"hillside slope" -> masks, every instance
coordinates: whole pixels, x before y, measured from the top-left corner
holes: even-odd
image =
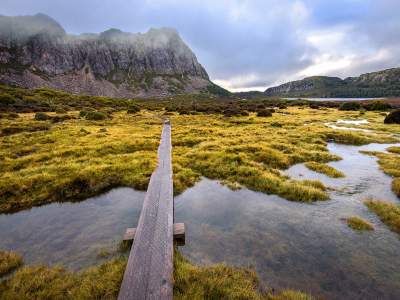
[[[268,96],[304,97],[379,97],[400,96],[400,67],[387,70],[360,75],[359,77],[350,77],[343,80],[337,77],[318,76],[310,77],[300,80],[286,83],[276,87],[270,87],[263,93]]]

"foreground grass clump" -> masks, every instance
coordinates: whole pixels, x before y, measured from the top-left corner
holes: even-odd
[[[370,231],[374,230],[373,225],[368,222],[358,217],[354,216],[346,219],[347,225],[354,230],[359,231]]]
[[[0,296],[1,300],[28,299],[44,300],[51,299],[82,299],[117,299],[118,294],[127,261],[127,257],[120,257],[78,273],[69,272],[60,267],[35,266],[22,268],[10,278],[0,283]],[[175,251],[174,260],[174,299],[235,299],[302,300],[312,300],[312,297],[296,291],[286,290],[278,294],[260,293],[258,279],[254,272],[244,269],[229,267],[222,265],[215,265],[204,267],[199,267],[190,263]]]
[[[23,261],[21,256],[14,252],[10,251],[0,251],[0,277],[5,275],[22,265]]]
[[[365,201],[365,205],[380,218],[381,221],[385,224],[394,232],[400,235],[400,206],[389,202],[373,200]]]
[[[122,112],[113,114],[113,118],[101,121],[93,121],[78,118],[78,112],[69,113],[76,118],[70,119],[54,124],[49,121],[35,121],[32,114],[21,114],[17,120],[0,120],[0,127],[5,128],[16,127],[21,129],[15,133],[0,137],[0,167],[2,171],[0,175],[0,212],[12,212],[55,201],[75,201],[89,197],[116,186],[129,186],[144,190],[147,186],[151,174],[156,165],[157,150],[162,123],[151,114],[145,112],[140,115],[132,115]],[[30,128],[46,128],[32,133]]]
[[[39,300],[52,299],[117,299],[118,294],[126,262],[126,258],[121,258],[112,260],[97,267],[94,267],[80,273],[72,273],[67,271],[61,267],[53,267],[37,266],[25,267],[19,270],[10,278],[0,284],[0,298],[4,300],[19,299],[35,299]]]
[[[400,147],[392,146],[394,147],[391,147],[387,148],[387,151],[392,153],[399,154],[400,154]]]
[[[328,165],[315,162],[308,162],[304,164],[308,169],[321,173],[333,178],[338,178],[345,177],[344,173]]]
[[[196,266],[192,264],[179,253],[176,253],[174,260],[174,299],[180,300],[201,299],[238,299],[293,300],[311,300],[315,298],[300,292],[289,290],[285,290],[275,294],[269,292],[261,293],[258,278],[254,271],[246,269],[230,267],[220,264],[203,267]]]

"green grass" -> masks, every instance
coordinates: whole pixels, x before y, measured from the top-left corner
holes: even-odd
[[[365,202],[365,204],[369,209],[371,211],[375,213],[383,223],[387,225],[392,231],[400,235],[400,205],[388,202],[382,201],[370,200]]]
[[[333,178],[338,178],[345,177],[344,173],[328,165],[316,162],[308,162],[304,164],[308,169],[321,173]]]
[[[346,219],[347,225],[354,230],[359,231],[370,231],[374,230],[374,229],[373,225],[366,221],[358,217],[354,216]]]
[[[88,299],[117,299],[118,294],[127,261],[127,257],[121,257],[109,261],[101,265],[76,273],[67,271],[61,267],[31,266],[22,268],[6,280],[0,283],[0,296],[1,300],[28,299],[42,300],[53,299],[78,299],[83,300]],[[203,267],[193,265],[178,252],[174,254],[174,299],[258,299],[279,300],[283,299],[290,300],[313,300],[311,296],[296,291],[286,290],[273,294],[269,292],[261,293],[258,278],[254,272],[246,269],[230,267],[222,264]]]
[[[14,252],[10,251],[1,251],[0,249],[0,277],[5,275],[14,270],[22,265],[23,261],[21,256]]]

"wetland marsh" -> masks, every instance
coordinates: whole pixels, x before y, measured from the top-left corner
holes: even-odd
[[[186,246],[179,249],[191,262],[206,266],[202,268],[191,265],[178,255],[175,294],[184,300],[183,287],[197,295],[208,295],[204,286],[192,287],[186,278],[195,278],[232,273],[241,282],[246,299],[273,299],[273,293],[259,294],[255,291],[258,284],[254,272],[209,264],[219,263],[255,269],[263,286],[277,290],[294,289],[329,299],[342,298],[394,299],[399,296],[398,260],[400,241],[392,225],[386,226],[363,202],[372,199],[387,201],[398,207],[399,154],[398,125],[383,125],[384,113],[341,111],[334,108],[289,107],[275,110],[271,117],[257,117],[255,113],[244,116],[227,117],[220,114],[180,114],[157,109],[128,114],[124,111],[112,112],[112,118],[98,121],[82,119],[77,111],[67,112],[72,118],[56,123],[35,120],[34,113],[20,113],[18,118],[0,118],[1,128],[28,128],[46,125],[46,129],[34,131],[23,130],[11,134],[3,131],[1,138],[0,165],[3,172],[0,177],[0,249],[16,251],[22,255],[26,265],[0,287],[8,297],[17,295],[19,276],[31,277],[36,264],[61,265],[79,274],[51,271],[74,280],[100,275],[114,276],[111,291],[102,286],[90,286],[89,290],[94,290],[113,299],[126,260],[117,248],[126,227],[136,226],[146,186],[156,162],[156,152],[161,126],[160,117],[167,114],[172,124],[173,157],[176,222],[183,222],[187,225]],[[358,217],[371,223],[375,230],[360,232],[347,227],[346,218]],[[235,283],[229,282],[225,292],[235,289]],[[328,128],[325,123],[333,123],[341,129]],[[369,131],[347,131],[350,126]],[[105,262],[107,267],[87,268]],[[212,286],[217,290],[218,277]],[[53,292],[63,288],[55,285]]]

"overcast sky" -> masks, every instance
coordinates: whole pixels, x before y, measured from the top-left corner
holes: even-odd
[[[312,75],[356,76],[362,73],[393,67],[400,67],[400,0],[224,0],[33,0],[0,0],[0,15],[19,15],[44,13],[52,17],[62,25],[68,33],[100,32],[110,28],[118,28],[124,31],[135,32],[145,32],[151,27],[175,27],[193,50],[213,81],[232,91],[247,90],[262,90],[270,86]]]

